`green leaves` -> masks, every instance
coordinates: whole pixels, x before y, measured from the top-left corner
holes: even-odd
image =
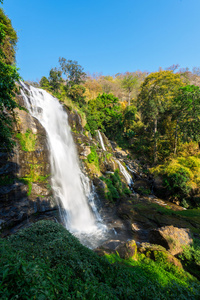
[[[117,132],[119,128],[121,123],[120,122],[122,119],[122,114],[120,110],[119,101],[119,99],[110,94],[103,93],[102,95],[99,94],[97,98],[88,102],[88,107],[86,112],[87,114],[87,123],[90,130],[93,135],[95,134],[95,130],[100,129],[103,131],[105,131],[108,136],[115,135]]]
[[[180,87],[178,96],[173,100],[174,110],[173,115],[176,120],[178,128],[180,139],[181,137],[182,142],[187,142],[191,139],[194,141],[200,141],[200,118],[199,120],[200,114],[200,88],[197,86],[192,85],[188,85],[186,86],[181,88]]]
[[[141,255],[137,261],[132,260],[126,261],[114,254],[106,257],[100,257],[91,250],[85,247],[60,224],[55,223],[51,221],[40,221],[27,228],[20,231],[6,240],[0,238],[0,255],[1,259],[0,270],[0,297],[2,300],[11,299],[15,299],[17,295],[19,299],[64,299],[117,299],[184,299],[184,295],[187,295],[187,299],[197,299],[199,294],[199,282],[183,270],[175,267],[171,267],[162,259],[155,261],[155,262]]]
[[[70,60],[66,60],[66,59],[62,57],[62,59],[60,56],[59,61],[61,68],[67,79],[67,86],[70,87],[76,84],[78,85],[84,81],[86,75],[84,71],[83,73],[83,69],[81,65],[79,65],[77,61]]]
[[[12,137],[12,124],[14,117],[13,109],[18,106],[17,105],[14,99],[17,90],[15,82],[19,80],[19,76],[16,68],[14,65],[10,65],[14,62],[15,47],[17,39],[16,33],[12,27],[11,22],[5,15],[2,9],[0,9],[0,133],[1,147],[3,151],[7,150],[11,150],[14,144]]]

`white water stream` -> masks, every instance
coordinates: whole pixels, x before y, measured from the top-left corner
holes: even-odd
[[[100,141],[101,146],[103,150],[103,151],[107,151],[106,150],[102,136],[99,130],[96,132],[98,132],[98,136]]]
[[[131,186],[133,183],[132,177],[131,176],[125,168],[121,163],[120,161],[116,159],[117,164],[118,162],[120,172],[121,172],[125,179],[128,185]],[[101,146],[104,151],[106,151],[102,136],[99,130],[98,129],[98,134]]]
[[[50,152],[51,169],[52,177],[52,186],[57,203],[59,204],[61,217],[66,228],[79,238],[82,243],[92,248],[97,247],[105,238],[107,229],[105,225],[103,225],[94,203],[94,191],[91,190],[89,180],[80,170],[77,153],[73,140],[68,122],[68,117],[62,106],[58,100],[45,91],[31,86],[28,89],[25,84],[21,82],[22,87],[21,92],[25,102],[25,104],[32,116],[39,120],[39,121],[46,130]]]
[[[133,183],[133,181],[131,176],[125,168],[118,159],[117,161],[116,159],[117,164],[118,162],[120,172],[121,172],[126,180],[127,183],[130,187]]]

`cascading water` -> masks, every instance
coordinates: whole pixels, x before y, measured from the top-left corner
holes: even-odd
[[[28,89],[25,84],[21,82],[22,87],[21,92],[28,110],[33,117],[37,118],[46,130],[50,152],[50,156],[52,177],[52,186],[54,193],[54,195],[60,207],[60,212],[63,222],[68,230],[78,237],[82,243],[92,248],[96,247],[105,239],[106,231],[106,226],[102,224],[100,217],[94,204],[94,194],[90,189],[89,179],[81,172],[77,158],[77,154],[71,133],[67,115],[59,101],[45,91],[31,86]]]
[[[117,164],[118,163],[120,171],[123,175],[126,180],[128,185],[131,186],[133,183],[132,177],[131,176],[127,171],[123,165],[121,164],[119,160],[116,160]]]
[[[121,172],[125,179],[128,185],[131,186],[133,183],[132,177],[131,176],[125,168],[120,162],[120,161],[116,159],[117,164],[118,162],[120,172]],[[106,151],[102,136],[99,130],[98,129],[98,134],[101,146],[104,151]]]
[[[98,133],[98,135],[102,149],[104,150],[102,151],[106,151],[106,150],[103,140],[102,136],[99,130],[97,131]]]

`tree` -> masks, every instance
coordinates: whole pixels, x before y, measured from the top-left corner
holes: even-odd
[[[107,94],[103,93],[102,95],[99,94],[97,98],[88,102],[87,117],[87,126],[91,133],[94,134],[96,129],[100,129],[105,132],[110,137],[112,137],[117,134],[122,123],[122,112],[121,114],[119,103],[119,99],[115,97],[111,94]]]
[[[50,91],[51,87],[50,89],[50,84],[48,79],[44,76],[43,76],[40,81],[39,83],[41,88],[45,89],[46,90]]]
[[[13,28],[10,20],[4,13],[2,9],[0,9],[0,135],[1,147],[4,150],[11,150],[13,145],[12,134],[12,125],[14,117],[14,109],[17,105],[14,99],[15,93],[18,91],[14,82],[19,80],[19,76],[16,68],[13,64],[15,59],[15,46],[17,41],[17,37],[16,33]]]
[[[135,77],[131,74],[127,74],[123,79],[121,85],[122,83],[122,87],[128,94],[128,105],[130,106],[131,93],[136,86],[138,82],[138,81],[137,77]]]
[[[56,68],[52,68],[49,73],[49,83],[54,93],[58,92],[59,89],[61,84],[63,81],[62,76],[62,72]]]
[[[85,94],[84,96],[85,91],[85,87],[80,85],[76,85],[76,84],[72,86],[68,91],[68,95],[72,100],[73,101],[77,102],[81,107],[84,103],[85,105]]]
[[[79,65],[77,61],[67,60],[65,58],[61,58],[60,56],[59,61],[60,65],[63,72],[66,77],[67,83],[67,87],[69,88],[74,85],[80,85],[85,80],[86,74],[87,73],[83,72],[83,68]]]
[[[15,51],[17,40],[17,35],[15,31],[12,26],[11,21],[4,13],[2,9],[0,9],[0,27],[1,43],[0,47],[1,51],[1,61],[7,63],[5,64],[10,64],[14,63],[15,59]]]
[[[149,125],[153,120],[154,152],[154,163],[158,162],[157,161],[157,149],[158,127],[158,120],[163,117],[165,113],[169,111],[173,98],[175,97],[179,88],[184,85],[180,78],[180,74],[175,74],[171,71],[164,71],[160,70],[159,72],[152,73],[148,75],[141,86],[141,91],[138,97],[138,103],[139,103],[138,107],[141,113],[144,124]]]
[[[179,93],[173,102],[174,108],[174,114],[176,122],[175,136],[174,151],[175,155],[177,150],[178,132],[181,132],[183,143],[189,139],[199,142],[200,140],[200,88],[196,86],[192,85],[188,85],[179,89]]]
[[[126,107],[123,113],[123,125],[124,131],[125,131],[127,136],[130,137],[134,134],[134,131],[133,131],[136,119],[137,109],[134,105],[131,105]]]
[[[100,84],[98,83],[96,79],[93,79],[93,80],[89,78],[87,78],[87,80],[84,84],[85,90],[86,88],[85,95],[86,95],[86,99],[89,100],[95,99],[98,95],[98,94],[102,92],[102,88]]]

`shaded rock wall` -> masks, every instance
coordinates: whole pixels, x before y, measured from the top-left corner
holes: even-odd
[[[9,230],[22,223],[25,221],[29,221],[31,217],[47,213],[48,215],[50,211],[55,211],[57,207],[52,195],[50,180],[50,172],[49,153],[45,131],[41,124],[27,112],[23,110],[16,109],[17,122],[15,130],[15,140],[16,144],[11,155],[1,152],[0,153],[0,223],[2,235],[9,234]],[[35,140],[34,147],[29,151],[25,151],[19,136],[19,134],[25,137],[27,130],[31,133]]]

